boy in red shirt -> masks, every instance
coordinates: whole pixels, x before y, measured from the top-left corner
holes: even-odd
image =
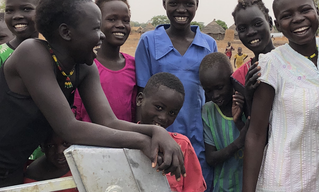
[[[166,128],[173,123],[183,105],[185,93],[183,85],[177,77],[169,73],[163,72],[154,75],[149,79],[143,91],[138,94],[137,99],[137,107],[141,109],[139,111],[140,123],[143,124],[154,124]],[[165,173],[172,191],[183,192],[202,192],[206,190],[206,184],[202,175],[202,171],[196,154],[188,138],[181,134],[168,132],[171,136],[179,145],[184,155],[184,163],[187,177],[181,177],[177,182],[175,177],[166,172]]]

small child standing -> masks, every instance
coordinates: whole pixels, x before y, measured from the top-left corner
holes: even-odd
[[[141,114],[141,124],[151,124],[158,125],[166,129],[169,126],[173,123],[183,105],[185,93],[183,85],[179,79],[174,75],[163,71],[152,76],[147,83],[143,91],[138,94],[136,102]],[[187,176],[178,181],[168,173],[166,175],[172,191],[183,192],[203,192],[206,188],[206,184],[202,175],[201,167],[195,152],[188,138],[181,134],[169,132],[171,136],[180,146],[184,155],[184,163]]]
[[[242,67],[242,65],[244,61],[248,56],[248,55],[242,53],[242,48],[240,47],[238,47],[238,52],[234,57],[234,68],[239,68],[241,65]]]
[[[20,44],[25,40],[29,38],[38,38],[38,33],[35,27],[34,16],[35,18],[35,10],[40,0],[5,0],[5,13],[4,18],[9,30],[16,36],[7,43],[0,45],[0,67],[5,61]]]
[[[230,77],[232,73],[232,69],[231,64],[227,56],[222,53],[211,53],[202,60],[199,71],[199,77],[204,90],[205,90],[206,96],[212,100],[204,105],[202,109],[202,115],[204,130],[204,136],[206,157],[208,164],[214,168],[214,172],[213,191],[241,191],[242,182],[243,160],[244,155],[243,150],[247,127],[244,122],[244,118],[242,110],[244,102],[244,97],[236,91],[235,95],[234,92]]]
[[[102,88],[114,113],[118,119],[131,122],[135,122],[135,101],[137,93],[135,66],[135,62],[134,57],[120,52],[120,48],[126,41],[131,31],[130,22],[130,12],[128,2],[125,0],[96,0],[96,3],[100,8],[102,15],[101,29],[106,37],[102,42],[101,46],[97,51],[97,57],[94,61],[99,71],[100,80]],[[75,94],[74,102],[76,118],[82,121],[91,122],[91,120],[78,92],[78,90]]]
[[[64,177],[72,176],[67,162],[63,152],[71,145],[65,141],[55,133],[53,132],[44,143],[41,144],[41,148],[45,155],[32,162],[26,170],[25,174],[24,183],[29,183],[46,180]],[[79,191],[75,188],[73,189],[62,190],[58,192],[75,192]]]
[[[232,51],[235,50],[231,45],[231,42],[229,42],[228,41],[227,46],[225,50],[225,54],[229,59],[230,60],[232,56]]]

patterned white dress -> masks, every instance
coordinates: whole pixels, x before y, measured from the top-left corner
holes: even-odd
[[[259,79],[263,82],[272,86],[275,90],[275,96],[270,119],[269,141],[267,146],[265,147],[263,160],[257,184],[257,191],[270,192],[298,192],[302,191],[307,192],[315,192],[319,191],[319,70],[310,60],[295,51],[287,44],[286,44],[265,55],[261,55],[259,61],[262,75]]]

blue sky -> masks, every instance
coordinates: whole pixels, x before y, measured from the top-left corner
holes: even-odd
[[[235,7],[238,1],[236,0],[199,0],[199,6],[195,16],[194,21],[203,22],[205,25],[212,21],[213,19],[225,21],[228,27],[234,23],[233,18],[231,14]],[[131,21],[146,22],[154,16],[159,15],[166,15],[164,8],[162,6],[162,0],[128,0],[131,7],[132,16]],[[270,9],[271,16],[273,16],[272,5],[273,0],[263,0],[267,8]]]

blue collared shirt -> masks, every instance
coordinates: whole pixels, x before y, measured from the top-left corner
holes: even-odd
[[[141,37],[136,50],[135,59],[136,65],[137,85],[140,87],[144,87],[151,76],[159,72],[168,72],[173,74],[179,78],[183,84],[185,89],[185,98],[183,106],[173,124],[167,128],[168,131],[181,133],[189,138],[201,163],[203,174],[206,180],[206,172],[211,168],[206,164],[203,134],[203,127],[201,115],[201,109],[205,102],[204,90],[201,87],[199,79],[199,67],[202,60],[206,55],[213,52],[217,52],[217,45],[215,40],[211,37],[201,32],[200,31],[198,26],[191,26],[191,30],[195,32],[196,34],[193,41],[184,55],[181,55],[174,47],[169,37],[166,32],[166,29],[171,25],[158,25],[155,30],[144,33]],[[207,181],[207,186],[211,185],[210,181]],[[213,175],[212,171],[208,171]]]

